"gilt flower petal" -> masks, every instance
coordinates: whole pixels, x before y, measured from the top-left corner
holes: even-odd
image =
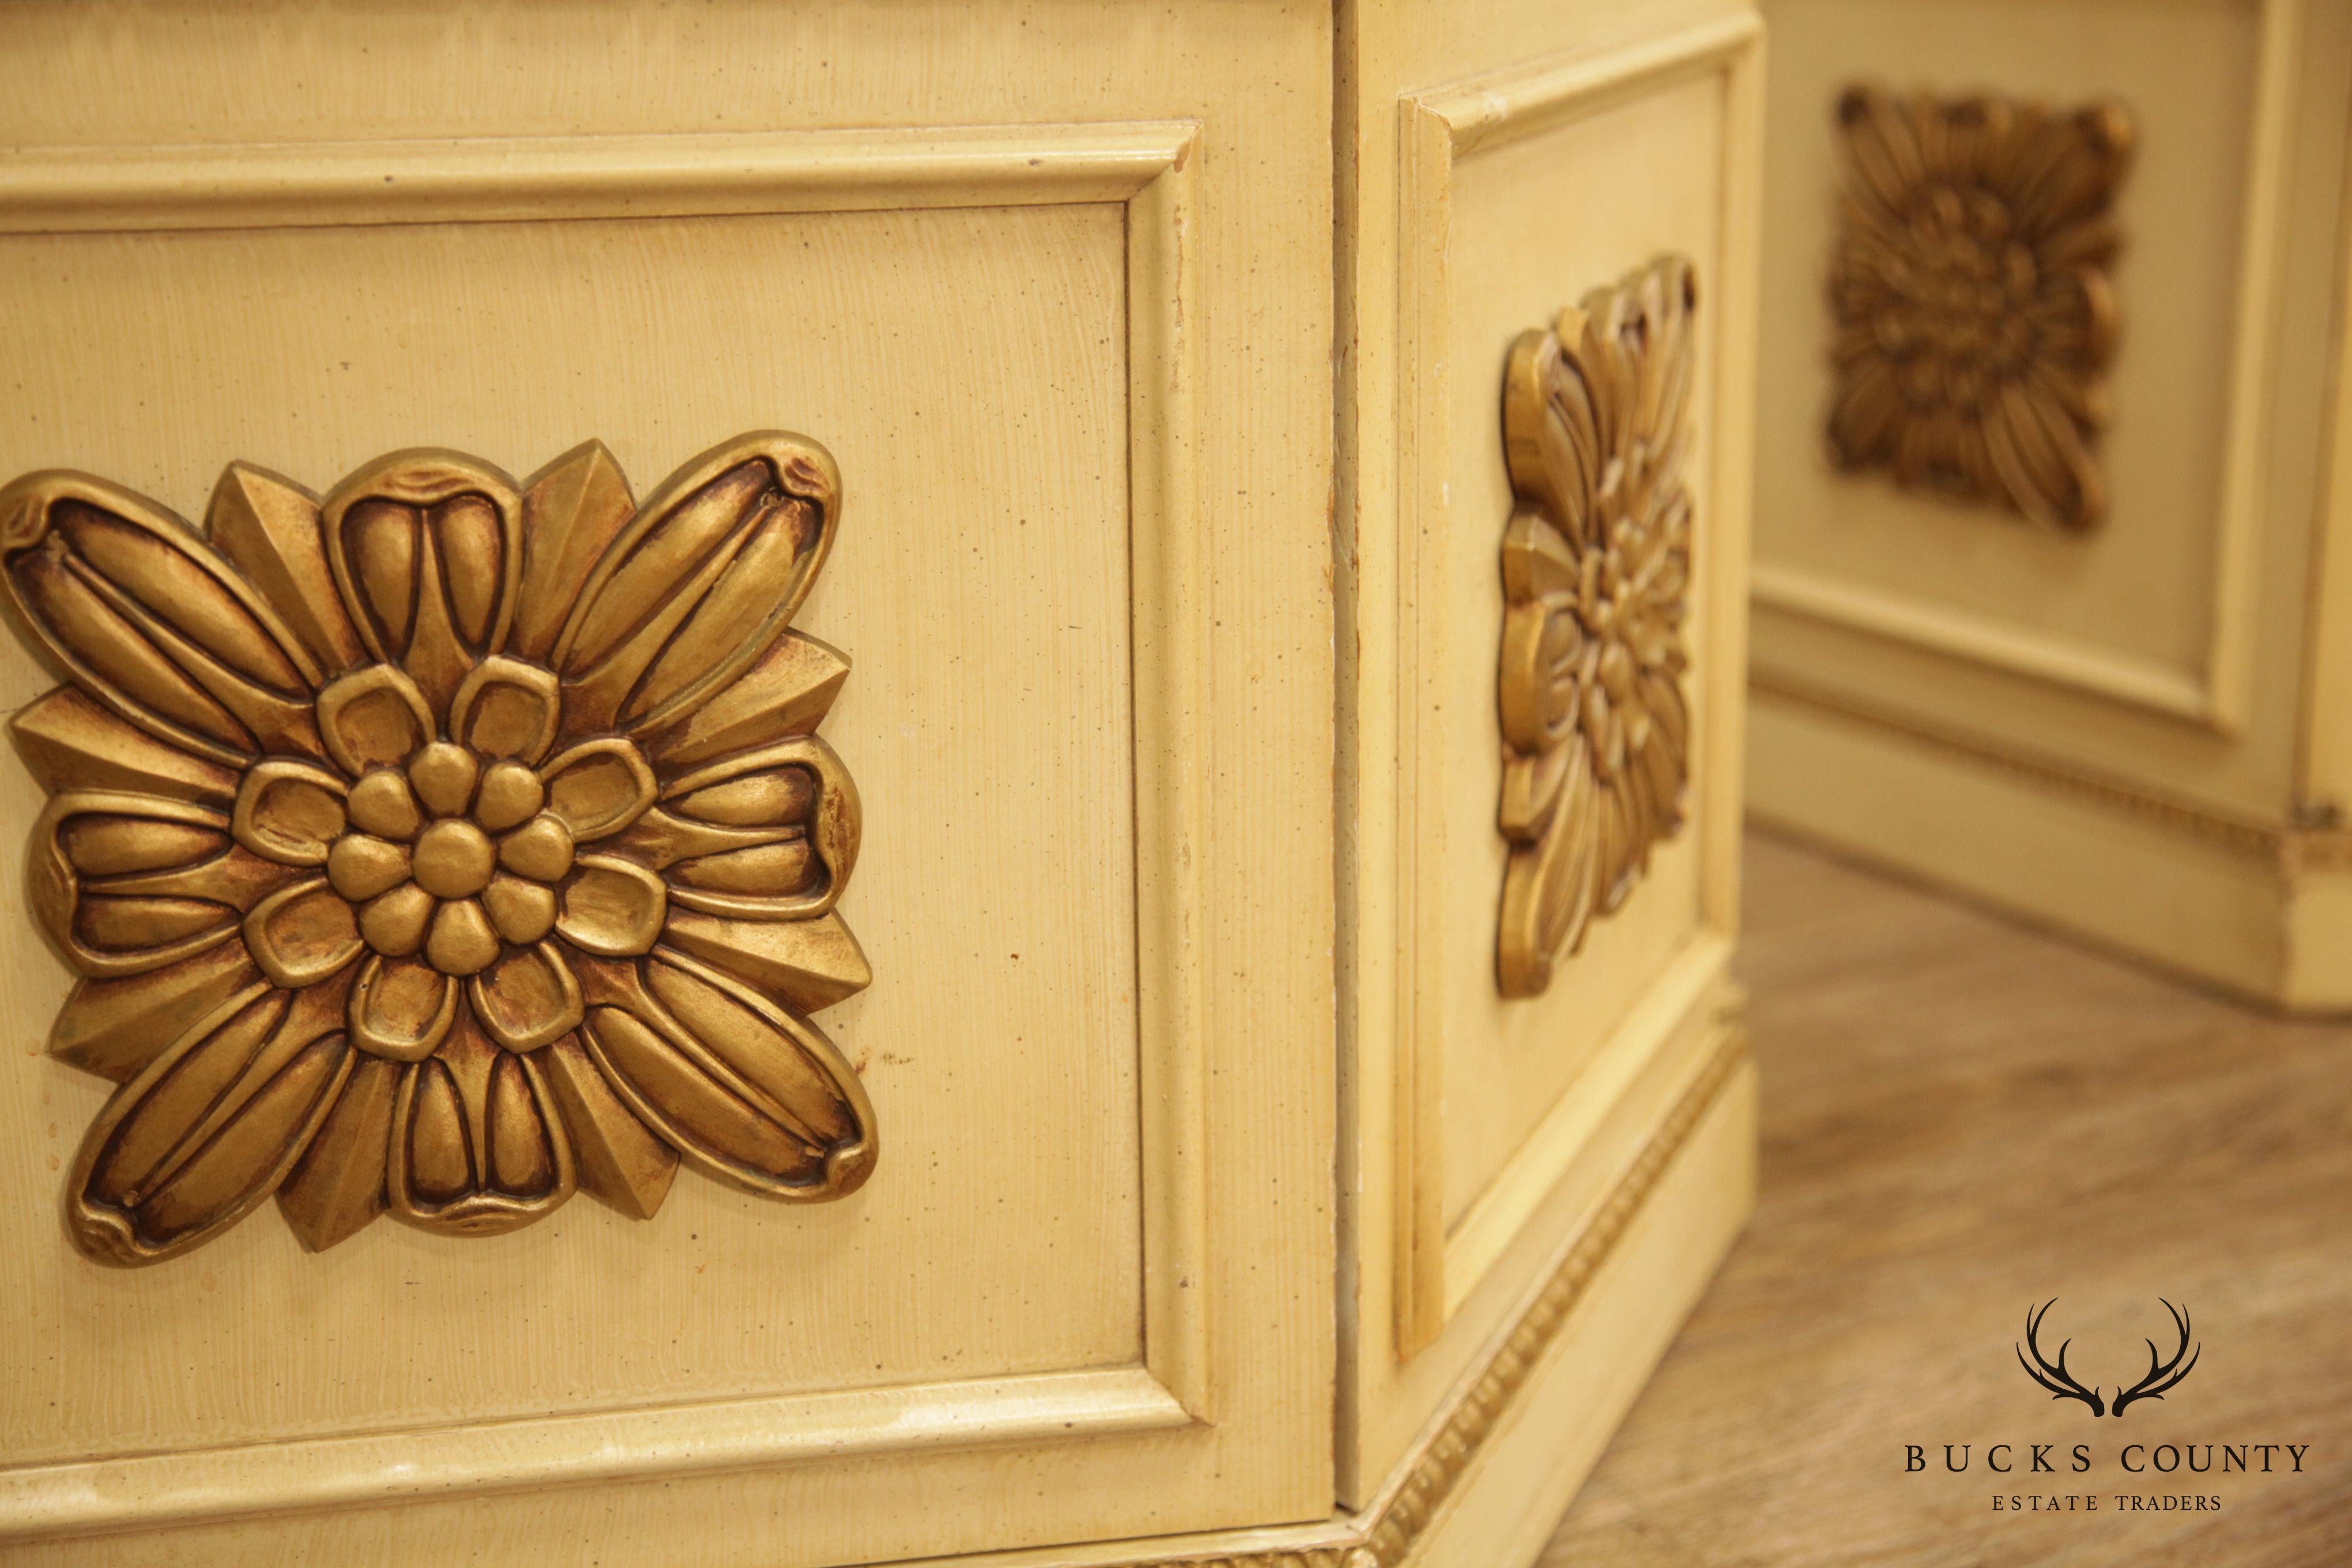
[[[837,522],[839,479],[830,456],[812,442],[782,433],[760,432],[735,438],[688,462],[651,495],[600,560],[551,655],[568,685],[566,721],[579,733],[616,724],[660,728],[690,712],[764,655],[797,610],[827,552]]]
[[[490,966],[498,959],[501,944],[480,903],[473,899],[457,899],[441,902],[434,912],[425,941],[425,953],[436,969],[453,975],[473,975]]]
[[[456,1020],[461,994],[459,983],[426,963],[411,959],[373,955],[362,964],[352,987],[347,1008],[349,1026],[354,1047],[373,1056],[399,1062],[413,1062],[433,1054],[447,1036]]]
[[[338,895],[323,877],[289,885],[257,903],[244,921],[245,944],[256,962],[278,985],[292,988],[312,985],[338,973],[360,954],[362,946],[352,907]]]
[[[309,1251],[323,1251],[355,1234],[383,1212],[393,1106],[402,1068],[399,1063],[361,1054],[327,1118],[278,1190],[278,1202],[288,1225]]]
[[[720,760],[672,780],[664,790],[663,810],[687,824],[714,830],[722,842],[665,865],[674,901],[688,908],[736,919],[803,919],[824,913],[837,900],[856,864],[863,814],[856,790],[838,757],[822,739],[805,735]]]
[[[803,1014],[817,1012],[865,989],[872,981],[872,970],[855,937],[836,912],[808,920],[735,921],[680,909],[673,911],[662,933],[662,944],[698,959]]]
[[[256,994],[267,984],[241,942],[226,942],[178,963],[123,977],[84,980],[73,989],[50,1030],[48,1053],[73,1067],[120,1081],[131,1080],[189,1027],[233,995]]]
[[[277,616],[187,523],[142,497],[85,475],[47,470],[26,476],[0,490],[0,553],[8,594],[26,626],[88,694],[136,725],[189,752],[231,766],[266,750],[316,752],[310,697],[321,671]]]
[[[330,683],[318,696],[318,723],[327,752],[348,776],[356,779],[373,768],[398,764],[434,738],[436,730],[433,712],[415,681],[392,665],[377,664],[363,667]]]
[[[1511,348],[1506,380],[1506,464],[1516,492],[1536,498],[1578,547],[1590,547],[1595,504],[1609,455],[1593,390],[1587,384],[1581,367],[1563,356],[1562,342],[1581,332],[1581,316],[1565,311],[1559,331],[1523,332]]]
[[[389,1208],[398,1219],[431,1230],[480,1237],[512,1230],[551,1214],[577,1190],[576,1164],[545,1071],[534,1058],[498,1048],[469,1019],[464,1019],[438,1054],[404,1068],[394,1103],[386,1183]]]
[[[221,1007],[176,1040],[110,1100],[88,1131],[68,1182],[68,1222],[74,1245],[96,1261],[120,1266],[152,1264],[196,1246],[243,1216],[278,1186],[325,1118],[350,1071],[353,1053],[339,1031],[341,996],[272,992]]]
[[[336,594],[320,536],[319,499],[286,478],[246,463],[233,461],[222,474],[207,507],[205,532],[215,548],[250,582],[311,657],[320,673],[330,677],[364,661],[365,654]]]
[[[330,881],[339,894],[356,904],[363,904],[411,879],[412,858],[408,845],[362,833],[348,833],[336,839],[328,855],[327,870]]]
[[[509,943],[523,947],[540,942],[554,930],[559,913],[555,891],[543,883],[502,874],[495,877],[480,896],[486,911],[496,931]]]
[[[546,763],[540,773],[548,793],[548,809],[568,827],[574,840],[583,842],[620,831],[636,820],[656,799],[659,789],[649,763],[635,746],[625,740],[604,738],[575,745]]]
[[[1548,987],[1556,963],[1578,950],[1596,902],[1602,853],[1596,824],[1603,808],[1586,746],[1572,745],[1567,776],[1559,786],[1552,823],[1537,844],[1513,854],[1507,865],[1501,904],[1497,989],[1506,996],[1538,995]]]
[[[676,1173],[680,1158],[623,1104],[575,1035],[558,1041],[542,1053],[549,1077],[577,1159],[579,1189],[633,1218],[650,1218],[659,1209]]]
[[[407,842],[415,839],[424,826],[425,816],[405,773],[396,767],[383,766],[364,774],[352,785],[344,806],[352,826],[381,838]]]
[[[345,829],[345,783],[341,776],[314,764],[275,758],[259,762],[246,772],[229,825],[237,842],[255,854],[285,866],[311,867],[325,864],[333,841]]]
[[[756,661],[704,702],[657,729],[649,728],[634,735],[664,769],[691,766],[785,736],[813,732],[826,714],[845,683],[850,666],[847,657],[822,641],[796,631],[787,631]]]
[[[236,770],[197,756],[158,739],[104,709],[77,689],[67,687],[52,691],[16,712],[9,722],[11,738],[29,771],[47,793],[91,788],[145,794],[227,806],[236,795],[240,775]]]
[[[633,862],[612,856],[583,856],[562,893],[556,930],[566,941],[588,952],[605,957],[630,957],[649,952],[659,936],[668,909],[667,893],[662,879]]]
[[[26,898],[37,921],[79,973],[94,977],[131,975],[162,967],[231,940],[242,911],[226,898],[239,896],[231,880],[212,871],[232,850],[225,816],[194,805],[140,795],[79,790],[54,796],[35,826],[26,872]]]
[[[633,965],[597,964],[583,1039],[623,1101],[668,1143],[709,1173],[768,1195],[805,1202],[837,1197],[856,1189],[871,1172],[877,1150],[873,1111],[855,1072],[820,1030],[740,984],[688,958],[664,952]]]
[[[577,848],[572,832],[555,814],[542,811],[499,841],[498,857],[499,865],[515,875],[549,883],[567,874],[574,862]]]
[[[562,706],[560,689],[553,672],[502,655],[484,660],[468,673],[451,702],[447,733],[486,758],[517,758],[534,764],[544,757],[555,741]]]
[[[362,641],[373,657],[400,666],[410,675],[436,713],[445,710],[471,667],[502,647],[511,617],[521,554],[521,499],[512,479],[491,466],[450,451],[420,449],[393,454],[359,469],[333,489],[321,505],[321,529],[334,581]]]
[[[547,658],[566,620],[581,600],[583,587],[614,540],[636,513],[626,479],[610,451],[600,441],[590,440],[558,458],[526,481],[524,500],[526,552],[509,647],[522,658],[537,660]]]
[[[422,949],[436,903],[434,897],[412,882],[405,882],[367,902],[360,910],[357,924],[365,942],[377,953],[391,956],[411,956]]]
[[[492,1039],[510,1051],[531,1052],[568,1034],[583,1020],[583,1007],[581,986],[561,951],[553,943],[542,942],[531,947],[510,950],[490,967],[467,983],[467,992],[477,1018]]]

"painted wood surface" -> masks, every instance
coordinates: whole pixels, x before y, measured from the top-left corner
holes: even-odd
[[[1727,966],[1736,926],[1761,30],[1745,2],[1080,5],[339,7],[279,19],[183,0],[115,16],[36,2],[0,44],[25,89],[0,110],[0,267],[23,321],[0,351],[0,469],[91,468],[192,515],[231,459],[328,483],[380,451],[439,443],[527,473],[594,435],[629,473],[657,475],[740,429],[803,431],[839,465],[842,509],[824,575],[793,620],[855,662],[824,731],[863,796],[857,877],[842,899],[875,981],[824,1015],[885,1129],[885,1162],[842,1202],[782,1213],[714,1184],[679,1184],[649,1223],[572,1205],[527,1233],[463,1244],[380,1223],[320,1258],[256,1224],[136,1275],[96,1271],[59,1237],[51,1194],[103,1086],[39,1055],[65,973],[29,939],[0,954],[21,1054],[0,1095],[0,1241],[25,1273],[0,1369],[0,1560],[44,1564],[249,1561],[958,1562],[1497,1563],[1531,1554],[1747,1211],[1754,1093]],[[1685,820],[1538,1007],[1495,997],[1497,553],[1509,502],[1496,412],[1510,338],[1664,249],[1698,267]],[[23,702],[49,679],[15,650],[0,657],[0,700]],[[0,775],[0,823],[31,824],[38,791]]]
[[[2347,26],[2342,12],[2297,1],[2153,7],[2056,4],[2033,10],[1947,0],[1904,14],[1844,0],[1776,0],[1765,204],[1762,376],[1777,394],[1759,404],[1754,665],[1759,730],[1750,799],[1766,817],[2233,989],[2298,1007],[2342,1009],[2352,998],[2339,976],[2352,930],[2342,925],[2344,442],[2341,384]],[[2105,517],[2078,531],[2020,526],[1996,510],[1834,468],[1821,442],[1832,381],[1824,275],[1835,232],[1839,94],[1866,85],[2114,107],[2134,121],[2132,162],[2113,188],[2115,347],[2105,373]],[[2206,914],[2156,915],[2126,889],[2213,879],[2209,848],[2251,825],[2264,842]]]

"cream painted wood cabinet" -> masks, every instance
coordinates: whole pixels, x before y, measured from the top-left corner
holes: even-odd
[[[1761,98],[1759,20],[1733,0],[929,5],[32,4],[0,25],[14,89],[0,106],[0,593],[8,602],[0,823],[26,844],[0,889],[0,984],[16,1044],[0,1078],[0,1562],[19,1563],[1000,1563],[1505,1564],[1529,1560],[1741,1222],[1751,1188],[1754,1087],[1726,963],[1735,933]]]
[[[2352,1006],[2352,841],[2346,837],[2351,469],[2343,382],[2345,153],[2352,23],[2341,6],[2294,0],[2156,4],[1772,0],[1760,352],[1751,801],[1758,815],[2258,999],[2299,1008]]]

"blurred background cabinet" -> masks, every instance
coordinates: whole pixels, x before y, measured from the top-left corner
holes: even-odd
[[[1759,817],[2248,995],[2296,1008],[2352,1005],[2344,683],[2347,678],[2342,357],[2344,155],[2352,38],[2341,8],[2294,0],[2178,5],[1772,0],[1764,240],[1750,803]],[[1990,287],[2015,310],[2016,342],[1977,329]]]
[[[0,525],[20,623],[0,662],[25,763],[0,765],[0,823],[56,849],[0,886],[0,983],[18,1045],[0,1088],[0,1250],[16,1272],[0,1359],[0,1561],[846,1564],[850,1563],[1491,1564],[1529,1560],[1748,1212],[1755,1089],[1727,964],[1736,922],[1761,94],[1759,20],[1735,2],[1262,4],[331,5],[280,14],[194,1],[16,9],[0,44],[19,89],[0,110],[0,468],[27,479]],[[377,834],[453,907],[484,880],[358,803],[375,769],[474,837],[510,820],[467,783],[444,805],[436,734],[563,819],[590,859],[554,869],[574,1013],[553,978],[499,1015],[494,985],[531,921],[491,899],[493,967],[383,933],[337,834]],[[252,1006],[316,1010],[337,1089],[260,1140],[268,1095],[196,1081],[235,1025],[162,951],[184,931],[195,952],[262,966]],[[210,832],[312,912],[89,901]],[[496,731],[434,647],[547,692],[605,772]],[[363,1031],[369,975],[400,974],[452,999],[438,1048]],[[656,1061],[620,1023],[635,974],[705,1034]],[[689,1061],[778,1124],[674,1118]],[[90,780],[166,800],[134,836],[94,805],[43,805]],[[744,1163],[801,1139],[822,1180]],[[138,1232],[111,1254],[62,1194]],[[780,910],[833,923],[785,938],[741,923]],[[228,1194],[179,1213],[166,1167]]]

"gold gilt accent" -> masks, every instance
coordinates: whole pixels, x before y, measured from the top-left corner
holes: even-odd
[[[1685,474],[1694,372],[1696,280],[1688,259],[1664,256],[1562,312],[1551,331],[1522,332],[1508,356],[1503,400],[1504,447],[1516,503],[1501,548],[1506,611],[1500,658],[1499,710],[1505,752],[1498,828],[1511,845],[1501,903],[1496,975],[1504,996],[1534,996],[1548,988],[1555,965],[1580,947],[1591,920],[1620,908],[1646,870],[1652,847],[1682,826],[1690,725],[1680,681],[1688,663],[1682,631],[1690,590],[1692,502]]]
[[[1197,1554],[1177,1551],[1151,1558],[1122,1560],[1116,1568],[1399,1568],[1413,1552],[1581,1301],[1594,1279],[1720,1095],[1749,1057],[1745,1031],[1733,1009],[1719,1044],[1541,1286],[1506,1339],[1381,1501],[1345,1521],[1346,1539],[1243,1552]]]
[[[2119,105],[2099,101],[2065,110],[1983,94],[1947,100],[1853,86],[1839,98],[1836,112],[1847,170],[1827,289],[1834,317],[1834,389],[1828,421],[1829,452],[1843,469],[1887,469],[1900,485],[1996,503],[2045,525],[2080,531],[2096,524],[2108,504],[2095,443],[2110,415],[2105,377],[2119,329],[2112,271],[2121,243],[2111,208],[2136,141],[2132,119]]]
[[[321,499],[265,469],[232,464],[198,530],[145,498],[79,472],[34,472],[0,490],[0,568],[21,636],[67,681],[15,717],[13,739],[50,800],[36,826],[27,890],[37,921],[81,977],[51,1030],[52,1054],[121,1085],[86,1133],[68,1183],[68,1234],[97,1262],[149,1265],[212,1239],[272,1194],[306,1247],[331,1247],[383,1213],[440,1233],[489,1235],[533,1223],[583,1190],[632,1217],[654,1214],[681,1161],[769,1197],[820,1202],[857,1188],[876,1161],[875,1115],[853,1069],[806,1016],[864,987],[871,973],[835,906],[857,854],[860,805],[842,763],[814,731],[848,670],[842,654],[789,629],[837,528],[839,479],[830,455],[804,437],[771,432],[740,436],[697,458],[637,504],[611,453],[590,441],[520,484],[489,464],[448,450],[404,450],[365,465]]]

